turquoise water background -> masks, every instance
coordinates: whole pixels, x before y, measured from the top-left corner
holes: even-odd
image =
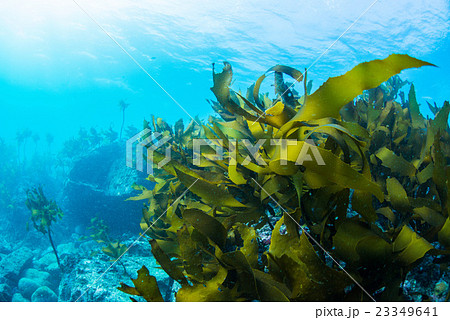
[[[152,113],[172,123],[181,118],[189,121],[189,116],[164,92],[155,83],[109,36],[116,40],[190,115],[205,118],[212,111],[205,99],[214,99],[209,89],[212,84],[212,63],[217,62],[217,71],[221,71],[221,62],[225,60],[232,64],[234,72],[233,89],[243,91],[265,71],[275,64],[285,64],[302,70],[309,67],[308,76],[316,88],[330,76],[337,76],[347,71],[360,62],[385,57],[392,53],[404,53],[437,64],[439,68],[426,67],[403,72],[401,77],[415,83],[418,100],[424,113],[430,115],[425,101],[435,102],[441,107],[444,100],[450,99],[448,88],[450,81],[450,2],[442,0],[382,0],[340,1],[336,0],[298,1],[243,1],[115,0],[1,0],[0,7],[0,136],[12,144],[17,131],[27,128],[40,134],[52,133],[59,144],[76,134],[80,127],[113,128],[119,132],[122,116],[118,105],[121,98],[131,105],[126,112],[126,124],[141,128],[143,118],[149,119]]]

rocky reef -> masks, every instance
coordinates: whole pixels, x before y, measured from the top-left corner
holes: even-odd
[[[123,235],[125,245],[131,248],[121,260],[125,270],[119,263],[111,267],[112,262],[108,256],[101,252],[102,245],[93,240],[79,240],[79,234],[72,234],[72,241],[58,245],[57,249],[60,255],[62,270],[59,268],[51,247],[44,249],[30,249],[34,237],[30,237],[11,250],[0,247],[4,253],[0,253],[0,301],[24,302],[81,301],[113,302],[130,301],[129,296],[117,289],[120,280],[131,284],[130,277],[137,278],[137,271],[142,265],[146,265],[157,278],[160,287],[167,301],[174,301],[174,295],[178,288],[177,284],[159,267],[155,259],[147,254],[150,244],[142,239],[138,240],[130,234]]]
[[[125,144],[113,143],[101,146],[84,155],[75,161],[64,186],[62,204],[68,213],[68,219],[71,225],[79,225],[86,226],[92,217],[96,216],[105,220],[110,227],[112,232],[122,233],[128,231],[138,231],[139,229],[135,222],[140,217],[141,205],[137,203],[125,200],[133,195],[132,184],[144,181],[145,177],[141,172],[125,166]]]

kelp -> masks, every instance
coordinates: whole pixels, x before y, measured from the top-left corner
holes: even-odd
[[[447,124],[450,105],[446,101],[433,120],[426,119],[421,115],[412,84],[406,100],[400,89],[408,83],[396,76],[401,70],[433,65],[406,55],[394,54],[385,59],[362,63],[340,77],[331,78],[312,94],[306,82],[306,74],[290,67],[279,65],[269,69],[245,94],[231,90],[233,73],[231,65],[225,61],[223,71],[217,74],[213,69],[213,91],[218,101],[209,101],[219,117],[210,116],[208,123],[191,123],[186,130],[180,121],[172,128],[161,119],[153,122],[153,129],[171,137],[171,160],[147,178],[156,184],[150,191],[143,186],[134,186],[141,194],[129,200],[149,200],[142,211],[141,228],[150,241],[153,255],[165,272],[182,286],[176,294],[177,301],[364,301],[375,299],[393,301],[405,299],[398,293],[407,273],[426,255],[449,256],[450,138]],[[134,288],[122,284],[120,290],[150,301],[163,301],[156,282],[144,267],[138,273]],[[276,99],[271,99],[258,91],[269,73],[274,73]],[[283,74],[305,83],[302,97],[284,81]],[[271,229],[270,246],[264,246],[258,236],[264,226]],[[203,146],[199,155],[194,155],[193,139],[209,139],[209,144]],[[164,158],[162,153],[154,152],[155,164]],[[222,149],[222,157],[216,157],[215,148]],[[444,249],[435,247],[437,240]],[[399,94],[402,102],[395,101]]]
[[[108,228],[103,219],[97,217],[91,218],[89,229],[90,233],[89,237],[83,236],[79,239],[82,240],[90,239],[94,240],[98,243],[104,244],[100,251],[105,254],[111,258],[110,262],[116,262],[120,264],[124,269],[124,273],[128,275],[125,265],[119,259],[126,253],[127,249],[126,245],[121,244],[119,240],[112,240],[109,235]],[[94,250],[91,254],[92,255],[98,254]]]
[[[95,217],[90,219],[90,224],[87,229],[88,231],[89,229],[90,235],[88,236],[81,236],[79,240],[84,240],[91,239],[97,242],[98,243],[103,243],[108,242],[110,241],[109,236],[109,228],[106,224],[104,220],[97,217]]]
[[[127,248],[126,245],[122,244],[118,241],[113,242],[113,241],[108,240],[108,241],[105,246],[101,249],[103,253],[107,255],[111,258],[110,262],[119,263],[122,267],[124,271],[125,274],[129,275],[125,266],[120,260],[125,253],[127,252]]]
[[[41,186],[33,188],[27,191],[27,198],[25,202],[26,206],[30,210],[31,214],[31,220],[35,229],[45,235],[47,234],[51,245],[57,260],[58,265],[61,270],[60,259],[53,241],[51,227],[53,222],[55,222],[63,217],[63,213],[55,201],[47,199],[45,195]],[[28,222],[27,224],[27,230],[28,228]]]
[[[143,297],[146,301],[153,302],[162,302],[164,301],[160,291],[157,285],[155,277],[150,275],[148,269],[144,266],[138,271],[138,275],[137,279],[132,279],[132,281],[135,286],[134,288],[123,283],[121,285],[118,289],[128,294],[133,295],[139,296]],[[133,297],[131,300],[136,301]]]
[[[377,60],[361,63],[345,74],[341,76],[328,79],[316,92],[309,96],[306,104],[296,115],[293,121],[306,121],[328,117],[339,118],[339,113],[340,109],[359,95],[363,93],[363,91],[377,87],[384,82],[404,69],[415,68],[428,65],[432,66],[434,65],[411,57],[407,55],[393,54],[382,60]]]
[[[121,244],[117,241],[115,242],[109,242],[106,246],[102,248],[102,252],[103,252],[115,260],[111,260],[114,261],[118,259],[125,253],[127,248],[126,247],[125,245]]]

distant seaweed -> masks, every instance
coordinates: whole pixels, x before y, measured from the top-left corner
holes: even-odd
[[[72,162],[88,154],[93,151],[93,150],[102,146],[110,144],[116,141],[118,137],[118,133],[111,127],[107,130],[103,129],[102,130],[98,130],[92,127],[88,130],[84,128],[80,128],[77,135],[69,140],[65,141],[62,149],[58,155],[59,160],[62,164],[60,165],[66,165],[70,166]]]
[[[90,239],[94,240],[98,243],[105,244],[101,251],[113,259],[112,261],[116,261],[124,268],[124,273],[128,275],[125,265],[120,261],[121,256],[126,252],[127,248],[124,244],[121,244],[119,240],[111,240],[108,232],[109,230],[108,226],[105,224],[104,220],[97,217],[93,217],[90,222],[90,226],[88,228],[91,234],[87,237],[81,237],[80,240]]]
[[[129,106],[130,104],[125,103],[125,101],[124,100],[120,100],[119,104],[120,110],[122,113],[122,122],[120,132],[119,139],[121,139],[122,138],[122,134],[125,123],[125,111]]]

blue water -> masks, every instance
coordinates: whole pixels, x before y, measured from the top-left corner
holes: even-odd
[[[3,0],[0,5],[0,136],[12,142],[17,130],[28,128],[43,135],[48,132],[56,136],[55,144],[59,145],[78,131],[80,127],[119,128],[122,119],[118,104],[122,98],[131,105],[126,114],[126,125],[133,125],[140,128],[143,118],[155,114],[172,122],[181,117],[187,120],[189,116],[173,101],[87,15],[88,14],[128,52],[157,82],[161,84],[190,115],[205,117],[212,111],[205,99],[214,98],[208,87],[212,86],[211,63],[226,60],[232,64],[235,75],[234,89],[245,89],[263,72],[277,63],[289,65],[302,70],[316,61],[309,71],[315,89],[330,76],[340,75],[358,63],[377,58],[383,58],[392,53],[405,53],[435,63],[439,68],[425,68],[403,72],[401,76],[415,83],[419,102],[427,113],[426,101],[436,101],[439,106],[449,98],[446,89],[450,79],[449,2],[444,0],[420,1],[397,1],[379,0],[327,51],[336,40],[374,1],[282,1],[277,5],[272,1],[116,1],[76,1],[84,12],[71,0],[47,0],[41,1]]]

